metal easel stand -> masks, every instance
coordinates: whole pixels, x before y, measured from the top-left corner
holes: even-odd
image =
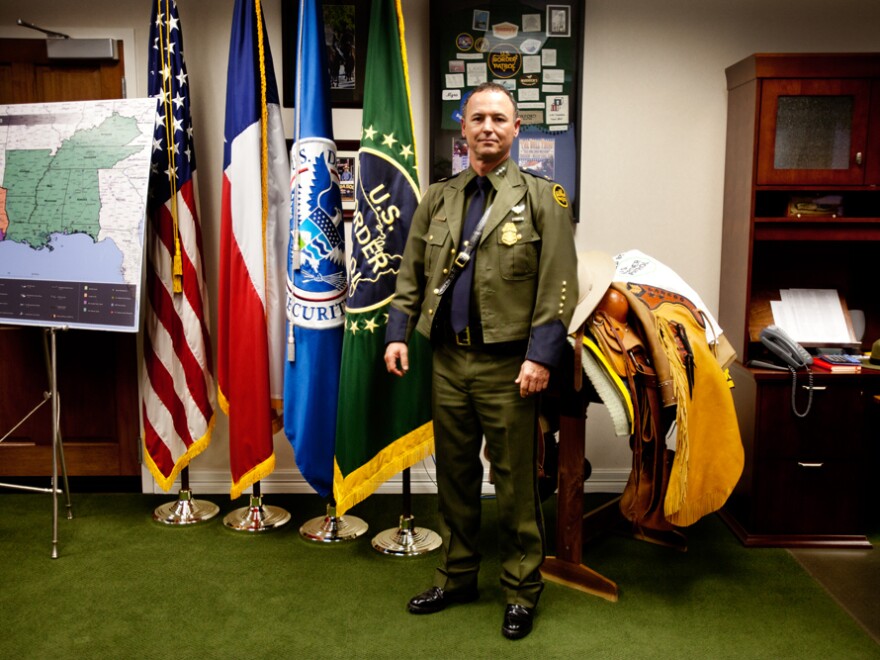
[[[194,499],[189,484],[189,473],[188,466],[181,469],[181,486],[177,500],[162,505],[156,508],[153,515],[153,519],[158,522],[169,525],[182,526],[196,524],[207,521],[215,517],[219,512],[219,506],[210,501]]]
[[[234,531],[257,533],[271,531],[284,525],[292,518],[287,511],[279,507],[263,505],[259,480],[253,484],[249,506],[235,510],[224,517],[223,525]]]
[[[403,513],[400,517],[400,523],[398,528],[388,529],[376,535],[372,541],[372,547],[378,552],[389,555],[406,557],[426,554],[440,547],[442,542],[440,536],[432,530],[424,528],[415,527],[411,507],[410,467],[403,470]]]
[[[331,497],[331,501],[327,504],[326,515],[309,520],[300,527],[299,532],[302,537],[310,541],[326,543],[333,543],[354,540],[367,532],[368,526],[366,522],[359,518],[352,516],[345,517],[336,515],[336,507],[335,502]]]
[[[52,475],[50,488],[41,488],[0,482],[0,487],[10,488],[35,492],[44,492],[53,494],[52,539],[51,558],[58,559],[58,494],[63,492],[66,498],[67,518],[72,520],[73,516],[66,466],[60,430],[60,400],[57,388],[57,360],[56,333],[60,330],[67,330],[66,326],[62,327],[44,328],[44,346],[50,390],[43,393],[43,399],[0,439],[1,443],[48,401],[51,401],[52,427]],[[63,491],[57,487],[58,480],[59,462],[63,481]]]

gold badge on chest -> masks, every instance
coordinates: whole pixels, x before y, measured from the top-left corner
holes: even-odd
[[[519,237],[516,225],[512,222],[508,221],[501,227],[501,241],[504,245],[511,246],[517,243]]]

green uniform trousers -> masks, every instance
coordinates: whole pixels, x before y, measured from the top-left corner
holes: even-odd
[[[446,342],[434,345],[432,400],[441,537],[443,542],[443,556],[435,576],[435,585],[447,591],[476,587],[480,561],[479,544],[483,467],[480,456],[484,434],[493,471],[499,522],[498,539],[502,571],[501,582],[508,603],[535,607],[543,587],[539,569],[544,559],[543,521],[537,488],[536,437],[537,397],[522,398],[515,382],[524,359],[523,354],[499,354],[489,346],[484,350],[464,348]]]

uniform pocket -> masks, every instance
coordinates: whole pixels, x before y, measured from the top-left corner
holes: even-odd
[[[442,258],[445,251],[449,232],[447,222],[442,222],[432,221],[425,237],[426,244],[425,259],[425,274],[429,276],[433,270],[437,260]]]
[[[537,272],[541,238],[531,225],[526,223],[515,223],[515,229],[506,229],[502,227],[497,239],[500,262],[500,273],[505,280],[522,280],[534,277]]]

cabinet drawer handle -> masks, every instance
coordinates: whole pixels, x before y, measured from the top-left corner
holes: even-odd
[[[858,165],[862,165],[863,161],[863,156],[862,152],[857,152],[855,158],[857,166]]]
[[[798,464],[800,467],[811,468],[819,468],[823,467],[824,463],[816,463],[800,462],[799,460]]]
[[[806,390],[815,392],[818,391],[825,391],[827,388],[827,386],[804,385],[803,385],[801,387]]]

